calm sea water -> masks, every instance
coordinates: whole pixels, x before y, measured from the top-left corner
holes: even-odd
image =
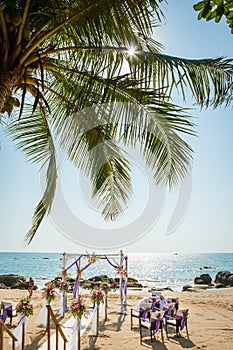
[[[223,270],[227,270],[233,273],[233,253],[171,254],[135,254],[129,253],[128,255],[128,264],[129,276],[137,278],[149,287],[170,287],[174,290],[179,290],[185,284],[192,284],[195,277],[203,273],[208,273],[214,279],[218,271]],[[18,253],[0,252],[0,275],[5,274],[16,274],[25,276],[27,279],[31,276],[33,277],[37,286],[41,289],[46,282],[58,276],[62,268],[62,255],[58,253]],[[93,264],[84,271],[82,277],[87,278],[95,275],[106,274],[110,277],[116,277],[115,269],[104,259],[102,259]],[[78,256],[73,255],[67,259],[67,266],[73,263]],[[76,274],[75,264],[69,271],[69,276],[75,278]],[[117,256],[111,259],[113,265],[119,263],[119,259]],[[87,262],[84,257],[82,261],[81,267],[85,266]]]

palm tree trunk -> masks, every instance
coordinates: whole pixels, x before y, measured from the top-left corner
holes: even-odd
[[[10,94],[11,88],[11,78],[4,75],[2,76],[0,76],[0,113],[2,113],[4,108],[5,103],[7,100]]]

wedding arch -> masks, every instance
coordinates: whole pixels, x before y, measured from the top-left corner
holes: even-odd
[[[104,254],[94,254],[96,253],[88,254],[78,254],[62,253],[63,271],[62,275],[63,281],[66,279],[66,274],[71,268],[75,266],[77,271],[73,291],[74,298],[79,295],[80,280],[83,272],[89,267],[94,264],[99,260],[104,260],[114,268],[116,272],[119,277],[119,281],[120,301],[121,308],[119,312],[124,314],[126,313],[127,297],[128,272],[128,258],[121,249],[120,253]],[[72,263],[68,265],[68,259],[75,259]],[[63,300],[63,304],[65,305],[65,300]],[[65,296],[63,293],[63,299]]]

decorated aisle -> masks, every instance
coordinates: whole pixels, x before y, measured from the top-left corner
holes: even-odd
[[[68,350],[76,350],[77,348],[77,341],[78,343],[77,334],[78,334],[77,329],[76,318],[74,317],[70,317],[61,327],[68,341],[66,348]],[[80,337],[82,336],[91,322],[93,318],[94,314],[93,310],[88,310],[90,314],[86,317],[82,317],[81,321],[80,332]],[[56,334],[54,333],[51,337],[50,341],[51,347],[51,348],[55,348],[56,342]],[[59,346],[58,344],[59,349],[63,349],[63,341],[61,337],[59,337]],[[41,350],[47,350],[47,341],[38,349]]]

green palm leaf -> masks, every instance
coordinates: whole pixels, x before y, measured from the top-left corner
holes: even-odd
[[[38,163],[45,168],[47,168],[46,173],[46,184],[44,192],[40,201],[35,209],[32,221],[32,226],[26,235],[26,240],[29,244],[34,236],[45,214],[50,211],[53,200],[55,194],[57,174],[54,144],[45,118],[38,110],[32,117],[30,114],[19,121],[15,121],[9,125],[8,131],[13,141],[17,143],[17,148],[24,152],[28,159],[33,162]],[[30,113],[30,106],[27,106],[25,113],[26,112]]]

